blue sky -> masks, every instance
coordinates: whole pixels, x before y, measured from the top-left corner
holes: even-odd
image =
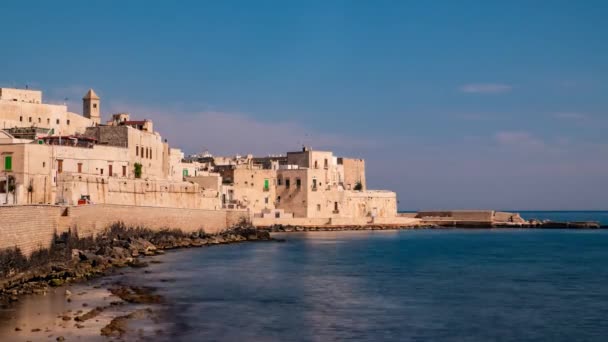
[[[369,186],[397,190],[401,209],[476,208],[522,209],[608,209],[608,22],[608,1],[217,1],[175,2],[127,1],[59,2],[0,2],[0,16],[5,33],[0,53],[0,85],[38,88],[45,91],[45,100],[58,102],[67,97],[71,109],[80,112],[78,101],[90,86],[102,97],[102,113],[128,111],[137,116],[154,119],[160,132],[188,153],[207,149],[216,154],[254,153],[262,155],[296,149],[303,143],[318,149],[332,149],[341,155],[366,157]]]

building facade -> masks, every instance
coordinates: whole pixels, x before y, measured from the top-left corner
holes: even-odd
[[[0,205],[39,204],[85,205],[91,203],[202,209],[247,209],[252,218],[370,219],[395,217],[397,213],[396,193],[389,191],[371,191],[367,189],[364,160],[338,157],[329,151],[318,151],[307,148],[284,155],[261,157],[251,156],[217,157],[207,154],[185,158],[182,150],[170,146],[154,128],[152,120],[135,120],[127,113],[114,113],[104,124],[100,97],[91,89],[83,97],[83,115],[68,112],[66,106],[43,103],[41,91],[0,88],[0,167]]]

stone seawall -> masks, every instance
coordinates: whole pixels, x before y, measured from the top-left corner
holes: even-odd
[[[0,249],[19,247],[25,255],[29,255],[36,250],[48,247],[54,236],[59,226],[59,222],[62,211],[60,207],[47,205],[33,205],[31,206],[4,206],[0,207]]]
[[[320,228],[326,228],[363,227],[412,227],[412,228],[421,226],[421,220],[416,218],[399,216],[393,217],[377,217],[372,219],[371,217],[345,218],[271,218],[252,218],[252,225],[259,228],[269,228],[274,226],[295,227]]]
[[[244,218],[248,218],[248,212],[239,210],[210,210],[151,207],[99,204],[95,205],[75,206],[30,205],[6,206],[0,207],[0,249],[19,247],[26,256],[37,250],[49,246],[55,233],[59,234],[70,229],[75,229],[81,237],[96,235],[101,232],[111,224],[119,221],[124,222],[126,226],[141,226],[156,230],[167,228],[177,228],[185,232],[194,232],[202,229],[207,233],[214,234],[234,225]]]

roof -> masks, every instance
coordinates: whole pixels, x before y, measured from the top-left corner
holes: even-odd
[[[50,136],[42,137],[39,139],[46,140],[50,140],[69,139],[74,139],[86,141],[97,141],[97,139],[89,137],[79,136],[68,135],[66,136]]]
[[[83,98],[83,100],[90,99],[94,99],[98,100],[100,99],[94,91],[93,89],[89,89],[88,91]]]

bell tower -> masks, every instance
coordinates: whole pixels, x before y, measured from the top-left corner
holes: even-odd
[[[101,121],[100,108],[100,99],[97,95],[93,90],[94,89],[90,89],[83,98],[83,116],[92,120],[95,126],[99,125]]]

